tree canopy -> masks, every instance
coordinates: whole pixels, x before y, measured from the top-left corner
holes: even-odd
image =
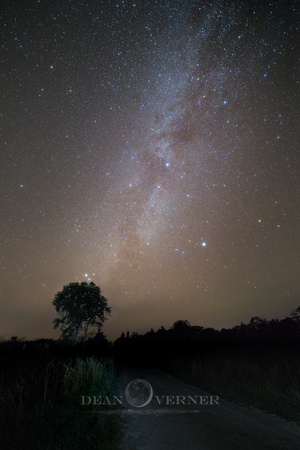
[[[63,337],[67,337],[72,339],[72,343],[76,345],[79,334],[83,333],[83,340],[85,341],[89,326],[97,326],[99,331],[112,309],[108,307],[106,298],[101,293],[101,289],[92,282],[89,283],[85,282],[73,282],[63,287],[63,290],[58,292],[55,296],[53,304],[59,317],[53,321],[55,329],[60,327]]]

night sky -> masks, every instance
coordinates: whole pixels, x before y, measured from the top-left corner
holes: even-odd
[[[111,340],[128,330],[142,332],[186,318],[192,324],[219,329],[249,322],[252,316],[284,319],[299,305],[299,152],[297,77],[297,1],[250,2],[234,1],[91,1],[1,0],[1,65],[1,246],[0,335],[8,338],[14,335],[27,338],[58,337],[51,324],[56,314],[52,302],[56,292],[70,282],[91,280],[100,286],[113,312],[103,329]]]

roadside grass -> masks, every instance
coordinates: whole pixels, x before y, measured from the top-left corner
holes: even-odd
[[[117,387],[113,364],[111,360],[100,361],[94,358],[80,358],[65,360],[50,358],[46,360],[26,359],[17,361],[6,357],[2,367],[0,379],[0,448],[44,450],[90,449],[113,450],[118,448],[118,444],[121,437],[121,426],[119,414],[106,414],[105,410],[109,407],[104,405],[92,405],[82,406],[81,401],[81,395],[91,396],[95,395],[103,397],[115,395]]]
[[[295,354],[275,356],[259,355],[207,355],[200,357],[187,359],[175,358],[168,362],[167,370],[179,378],[189,382],[210,393],[254,408],[260,409],[268,413],[274,414],[287,420],[300,424],[300,356]]]

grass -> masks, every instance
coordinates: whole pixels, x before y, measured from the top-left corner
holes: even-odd
[[[300,424],[300,356],[295,354],[277,355],[245,355],[208,355],[186,359],[175,359],[169,362],[168,371],[186,381],[190,382],[215,395],[274,414],[287,420]]]
[[[81,406],[81,395],[97,395],[105,396],[116,395],[116,382],[113,364],[110,360],[100,361],[94,358],[78,358],[65,361],[55,358],[46,360],[6,358],[2,362],[0,381],[0,412],[1,416],[0,425],[0,448],[44,450],[91,449],[111,450],[117,449],[121,433],[119,414],[93,414],[103,410],[108,406]]]

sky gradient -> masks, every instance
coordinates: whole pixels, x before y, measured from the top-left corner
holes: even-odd
[[[169,328],[175,320],[186,319],[193,325],[218,328],[231,327],[256,315],[267,319],[287,317],[299,304],[299,133],[298,129],[299,107],[296,36],[298,19],[297,2],[185,1],[12,1],[1,2],[1,185],[1,240],[0,335],[8,338],[13,335],[26,338],[59,337],[51,328],[55,313],[52,301],[56,292],[69,282],[93,280],[100,287],[113,311],[103,330],[111,340],[123,331],[140,332],[163,325]]]

